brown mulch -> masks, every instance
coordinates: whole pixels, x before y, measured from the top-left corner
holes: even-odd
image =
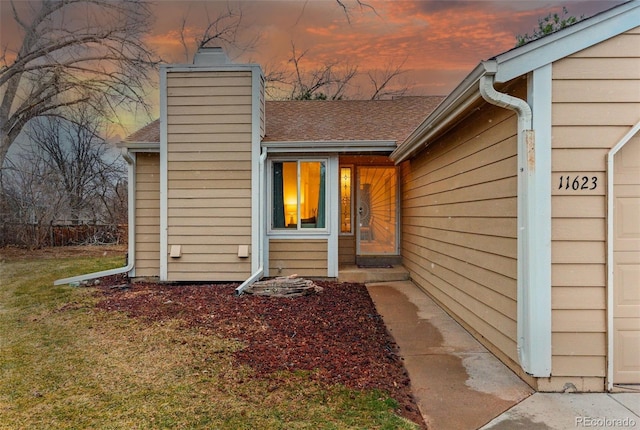
[[[237,362],[253,367],[257,378],[282,370],[314,370],[311,375],[328,384],[338,383],[354,389],[378,389],[388,392],[399,404],[397,413],[426,428],[411,392],[410,382],[395,344],[378,313],[364,285],[321,281],[315,282],[324,289],[321,293],[292,298],[281,298],[245,295],[234,296],[235,284],[175,285],[143,283],[139,284],[127,284],[120,276],[104,280],[98,288],[104,298],[98,303],[99,308],[110,311],[122,311],[131,316],[153,321],[176,319],[182,320],[186,326],[227,338],[240,340],[246,347],[234,353]]]

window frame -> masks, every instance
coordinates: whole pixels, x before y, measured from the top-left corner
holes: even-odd
[[[267,178],[266,185],[268,191],[267,210],[267,234],[272,235],[327,235],[330,231],[330,217],[332,213],[330,197],[330,162],[328,157],[275,157],[268,160]],[[324,163],[325,175],[324,191],[325,199],[324,205],[325,217],[325,227],[319,228],[302,227],[300,217],[300,165],[305,162],[317,162]],[[274,171],[274,163],[296,163],[297,179],[298,200],[297,204],[296,227],[274,228],[273,224],[274,198],[274,181],[273,177]]]
[[[355,236],[355,215],[354,217],[355,204],[354,200],[355,194],[355,164],[340,164],[338,168],[339,176],[338,182],[339,190],[339,198],[340,202],[338,211],[339,213],[339,229],[338,234],[341,236]],[[342,184],[342,178],[341,174],[344,167],[350,169],[350,194],[349,198],[350,224],[350,229],[347,233],[342,231],[342,192],[341,188]]]

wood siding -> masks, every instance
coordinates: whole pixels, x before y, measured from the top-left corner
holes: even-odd
[[[553,63],[552,150],[552,338],[553,347],[552,372],[553,377],[566,377],[601,378],[601,390],[606,372],[606,183],[606,154],[640,119],[640,30],[638,28]]]
[[[159,277],[160,235],[160,166],[158,153],[137,153],[136,158],[136,185],[135,198],[136,202],[135,215],[135,277]]]
[[[340,235],[338,239],[338,259],[339,265],[356,265],[356,246],[355,235],[351,234],[349,235]]]
[[[288,276],[294,274],[301,276],[314,277],[326,277],[328,269],[328,243],[326,239],[317,239],[312,240],[304,239],[271,239],[269,242],[269,272],[270,276]]]
[[[168,225],[168,246],[181,245],[182,254],[180,258],[168,258],[168,281],[242,281],[250,275],[251,259],[237,257],[238,245],[251,245],[252,104],[253,100],[252,76],[250,71],[193,71],[187,72],[167,72],[167,139],[168,193],[167,197]]]
[[[517,207],[517,158],[516,119],[513,112],[484,104],[449,132],[437,140],[411,160],[402,164],[402,249],[403,263],[410,272],[412,279],[438,301],[457,319],[476,334],[494,352],[515,362],[517,358],[516,345]],[[502,89],[521,98],[526,94],[526,82],[522,79],[513,90]]]

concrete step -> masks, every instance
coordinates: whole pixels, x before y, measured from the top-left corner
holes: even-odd
[[[365,283],[403,281],[409,279],[409,273],[402,265],[395,265],[391,267],[359,267],[354,265],[341,267],[339,269],[338,282]]]

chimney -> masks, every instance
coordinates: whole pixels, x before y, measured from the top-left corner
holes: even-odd
[[[221,47],[200,47],[195,55],[193,63],[196,65],[219,65],[230,64],[231,62],[224,51]]]

